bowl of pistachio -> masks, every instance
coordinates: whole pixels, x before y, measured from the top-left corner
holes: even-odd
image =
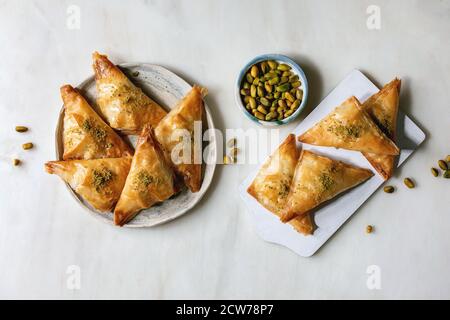
[[[235,99],[237,104],[244,114],[251,120],[261,125],[268,126],[275,126],[288,123],[295,119],[305,107],[308,94],[308,83],[305,74],[298,64],[288,57],[280,54],[265,54],[256,57],[247,63],[242,69],[239,74],[236,83]]]

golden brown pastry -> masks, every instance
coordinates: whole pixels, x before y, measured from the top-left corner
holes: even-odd
[[[134,157],[132,161],[131,168],[121,195],[114,211],[114,223],[121,226],[133,219],[140,210],[150,207],[157,203],[164,201],[177,192],[174,182],[174,175],[172,170],[166,162],[164,155],[152,134],[150,126],[145,126],[138,140]]]
[[[155,134],[157,139],[163,148],[167,159],[174,168],[177,174],[183,178],[184,182],[191,192],[195,192],[199,191],[202,183],[202,145],[202,141],[196,141],[194,134],[194,123],[201,124],[203,112],[203,97],[207,94],[207,90],[198,86],[194,86],[190,92],[164,117],[155,129]],[[190,155],[182,153],[184,149],[190,150]]]
[[[130,146],[122,140],[114,130],[106,124],[92,108],[80,93],[70,85],[65,85],[60,88],[61,97],[64,103],[64,124],[63,137],[64,151],[63,160],[77,159],[117,158],[127,156],[132,156],[133,152]]]
[[[299,137],[298,140],[302,142],[314,145],[335,147],[340,148],[364,152],[391,155],[399,155],[399,148],[382,132],[363,109],[358,100],[354,97],[350,97],[328,115]]]
[[[295,135],[290,134],[285,140],[263,165],[251,185],[248,187],[247,192],[251,195],[263,206],[268,210],[280,217],[281,212],[285,205],[297,162],[300,154],[296,146]],[[291,225],[299,232],[306,235],[312,234],[313,225],[309,214],[303,217],[296,218],[290,221]]]
[[[112,128],[122,131],[127,134],[140,134],[144,125],[149,124],[155,127],[166,114],[165,110],[153,100],[143,93],[143,91],[132,83],[118,67],[108,60],[107,56],[95,52],[93,55],[93,66],[95,74],[97,93],[97,102],[103,116]]]
[[[123,157],[121,158],[113,158],[85,160],[52,161],[45,163],[45,170],[51,174],[57,174],[66,182],[70,185],[72,189],[84,199],[95,209],[102,212],[111,211],[118,200],[130,168],[131,161],[131,157]]]
[[[364,110],[368,113],[381,130],[392,140],[395,141],[397,120],[400,88],[401,86],[401,80],[395,79],[386,85],[378,92],[365,101],[363,105]],[[396,156],[390,155],[385,155],[363,152],[363,154],[372,165],[385,180],[389,179],[392,175],[394,170]]]
[[[333,198],[340,193],[357,185],[370,178],[373,174],[370,170],[360,168],[307,151],[303,150],[296,167],[286,205],[281,214],[281,221],[287,222],[296,217],[301,217],[307,214],[313,209],[322,203]]]

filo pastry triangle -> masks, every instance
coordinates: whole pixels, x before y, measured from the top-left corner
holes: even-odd
[[[130,167],[131,161],[131,157],[123,157],[121,158],[113,158],[84,160],[50,161],[45,164],[45,170],[51,174],[56,174],[62,178],[73,190],[85,200],[95,209],[102,212],[111,211],[118,200],[125,183]]]
[[[395,79],[386,85],[377,93],[368,98],[363,104],[363,108],[377,125],[391,140],[395,141],[400,89],[401,85],[401,80]],[[395,164],[395,156],[363,152],[363,154],[380,175],[386,180],[392,176]]]
[[[101,118],[91,107],[81,94],[70,85],[65,85],[60,88],[61,97],[64,103],[64,120],[63,139],[64,151],[63,160],[76,159],[113,158],[127,156],[131,156],[133,152],[130,146],[122,140],[116,132],[104,122]]]
[[[358,100],[352,96],[337,107],[328,115],[307,131],[297,138],[304,143],[321,146],[326,146],[371,153],[391,155],[399,155],[399,149],[378,127],[364,110]]]
[[[295,135],[290,134],[272,155],[266,161],[261,168],[250,186],[248,187],[247,192],[252,196],[264,207],[279,217],[286,203],[287,198],[297,162],[300,154],[296,146]],[[306,235],[312,234],[313,226],[310,214],[304,216],[292,219],[289,223],[299,232]]]
[[[155,134],[157,139],[163,148],[168,162],[172,165],[178,175],[183,179],[185,184],[191,192],[199,192],[202,182],[202,143],[201,126],[204,109],[203,98],[207,93],[207,89],[195,86],[187,94],[161,121],[157,126],[155,130]],[[196,139],[195,134],[199,134],[200,139]],[[200,132],[193,131],[196,126]],[[188,154],[184,153],[187,149]]]
[[[135,153],[131,164],[131,168],[129,173],[122,193],[114,211],[114,223],[121,226],[133,219],[140,210],[150,207],[157,203],[164,201],[178,191],[174,183],[174,175],[172,170],[166,162],[165,158],[158,144],[154,138],[150,126],[145,126],[138,140]]]
[[[93,67],[95,74],[97,94],[97,103],[103,116],[112,128],[122,131],[127,134],[133,134],[138,135],[146,123],[154,127],[166,115],[166,111],[159,105],[145,94],[129,80],[127,76],[104,55],[95,52],[93,55]]]
[[[322,203],[355,186],[370,178],[373,174],[370,170],[356,167],[327,157],[321,156],[309,151],[303,150],[298,161],[291,186],[286,205],[281,214],[281,221],[287,222],[294,218],[304,216]]]

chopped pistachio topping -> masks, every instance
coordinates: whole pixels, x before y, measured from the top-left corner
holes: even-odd
[[[127,105],[123,106],[127,108],[126,112],[131,112],[136,110],[146,105],[142,94],[140,89],[136,87],[132,87],[128,85],[123,85],[116,88],[112,94],[112,99],[118,99],[122,101]]]
[[[91,119],[86,119],[82,124],[82,129],[93,137],[95,141],[101,143],[105,142],[107,135],[106,131],[102,128],[100,126],[96,126],[94,121],[90,120]]]
[[[289,192],[289,186],[287,182],[283,180],[283,181],[280,182],[280,188],[278,194],[281,198],[286,198]]]
[[[83,131],[84,130],[88,132],[91,130],[92,126],[91,121],[89,119],[85,119],[83,123],[82,124]]]
[[[324,172],[319,176],[319,180],[323,191],[328,191],[332,188],[335,183],[334,179],[328,173]]]
[[[361,136],[361,126],[349,124],[344,124],[340,122],[336,122],[327,128],[328,131],[331,132],[344,139],[355,139]]]
[[[114,173],[110,170],[104,167],[104,168],[99,169],[95,169],[93,172],[93,179],[92,183],[95,188],[97,192],[99,192],[112,181],[114,177]]]
[[[147,187],[148,185],[152,183],[154,179],[153,178],[151,175],[149,175],[147,171],[140,171],[137,176],[137,178],[140,184],[142,184]]]
[[[101,129],[97,127],[95,127],[92,132],[92,134],[97,141],[102,141],[106,138],[106,134],[105,130]]]
[[[153,183],[158,184],[159,180],[151,175],[145,170],[140,170],[134,177],[133,181],[133,185],[135,190],[142,190],[142,191],[147,189],[149,185]]]

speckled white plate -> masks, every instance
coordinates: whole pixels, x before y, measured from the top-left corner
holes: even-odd
[[[132,220],[123,226],[128,227],[150,227],[170,221],[182,215],[194,207],[201,199],[209,187],[213,177],[217,160],[217,138],[214,130],[208,130],[208,134],[203,138],[209,146],[207,154],[203,154],[203,180],[201,188],[199,192],[193,193],[186,189],[169,199],[158,205],[142,211]],[[119,65],[126,75],[147,94],[161,105],[168,111],[193,87],[184,80],[172,72],[163,67],[155,65],[142,63],[129,63]],[[108,223],[113,224],[113,213],[100,213],[94,209],[78,195],[75,192],[67,183],[67,187],[76,201],[92,215]],[[91,76],[83,82],[77,87],[95,110],[97,107],[95,100],[96,93],[94,76]],[[64,108],[62,108],[59,117],[55,135],[56,149],[56,155],[57,159],[62,160],[63,150],[63,141],[62,137],[63,129]],[[204,130],[215,128],[209,108],[205,102],[205,113]],[[129,136],[129,140],[134,147],[136,140],[136,136]]]

